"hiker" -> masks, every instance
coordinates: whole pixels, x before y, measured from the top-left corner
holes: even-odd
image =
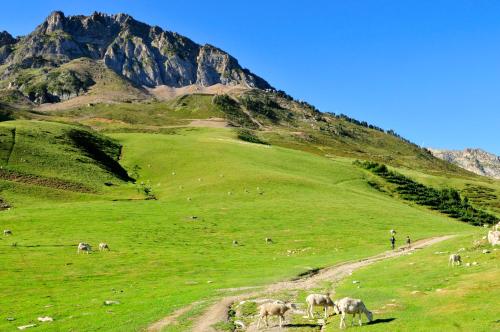
[[[411,247],[411,240],[409,236],[407,236],[406,239],[407,248],[410,249]]]
[[[395,242],[396,240],[394,236],[391,236],[390,240],[391,244],[392,251],[393,250],[395,249]]]

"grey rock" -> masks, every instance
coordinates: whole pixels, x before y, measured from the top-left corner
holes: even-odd
[[[462,150],[442,150],[429,148],[428,150],[436,157],[447,161],[472,172],[480,175],[500,179],[500,157],[480,149],[473,149],[469,148]]]

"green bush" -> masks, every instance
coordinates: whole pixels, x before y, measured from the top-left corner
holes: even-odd
[[[238,135],[237,137],[241,140],[252,143],[268,145],[270,144],[266,142],[257,137],[253,131],[246,129],[239,129],[238,131]]]

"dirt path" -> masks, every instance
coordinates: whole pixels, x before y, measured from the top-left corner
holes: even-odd
[[[233,303],[238,302],[254,297],[286,290],[300,290],[315,288],[320,282],[325,281],[336,283],[348,276],[354,271],[362,267],[370,265],[379,261],[407,254],[409,250],[399,250],[397,251],[387,251],[377,255],[352,262],[343,263],[327,268],[321,270],[316,274],[292,281],[284,281],[272,284],[259,290],[237,295],[224,297],[213,304],[201,315],[195,319],[192,330],[194,332],[213,332],[217,331],[211,326],[217,323],[228,319],[228,309]],[[421,240],[416,242],[412,245],[412,250],[419,249],[450,239],[454,235],[435,237]],[[166,326],[178,316],[177,311],[161,320],[168,322],[161,327]],[[157,330],[148,330],[149,331],[159,331]],[[160,322],[151,325],[154,326]],[[189,306],[185,311],[189,310]]]
[[[187,306],[182,308],[175,311],[171,314],[154,323],[147,327],[146,331],[149,332],[159,332],[165,327],[176,323],[178,318],[192,309],[198,304],[202,303],[200,302],[194,302]]]

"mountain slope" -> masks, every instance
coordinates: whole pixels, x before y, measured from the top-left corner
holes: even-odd
[[[477,174],[484,176],[500,179],[500,157],[480,149],[470,149],[470,148],[462,150],[447,150],[433,149],[431,148],[430,150],[434,156],[459,166],[460,167]]]

